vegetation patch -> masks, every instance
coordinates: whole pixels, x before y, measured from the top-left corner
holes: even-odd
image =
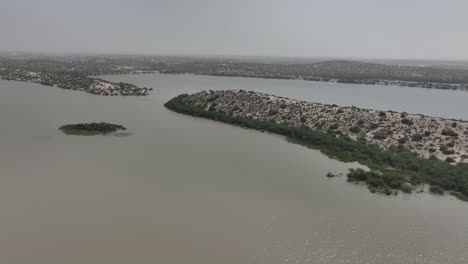
[[[403,118],[401,121],[401,123],[406,125],[410,125],[410,126],[414,124],[415,123],[411,120],[406,118]]]
[[[416,133],[418,134],[413,134],[411,137],[412,141],[422,141],[424,137],[422,134]]]
[[[383,140],[387,138],[387,133],[384,131],[379,131],[374,134],[374,138],[378,140]]]
[[[444,189],[437,185],[432,185],[431,187],[430,185],[429,191],[434,194],[441,195],[445,194],[444,193]]]
[[[360,132],[361,130],[360,128],[356,126],[353,126],[349,128],[349,131],[352,133],[356,134]]]
[[[458,133],[457,133],[451,129],[445,129],[442,131],[442,135],[447,136],[454,137],[458,137]]]

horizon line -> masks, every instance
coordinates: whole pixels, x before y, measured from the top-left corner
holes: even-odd
[[[169,53],[135,52],[83,52],[73,51],[63,52],[41,51],[8,50],[0,50],[0,54],[6,54],[15,55],[15,53],[27,55],[50,56],[124,56],[173,57],[215,58],[255,58],[262,59],[260,58],[269,59],[295,59],[306,60],[310,59],[345,60],[353,60],[357,61],[362,60],[385,60],[389,61],[393,60],[398,61],[440,61],[463,62],[468,62],[468,58],[430,58],[410,57],[406,58],[400,57],[379,57],[357,56],[336,56],[330,55],[312,56],[306,55],[302,56],[298,55],[261,55],[239,54],[207,54],[199,53],[201,54],[193,53]]]

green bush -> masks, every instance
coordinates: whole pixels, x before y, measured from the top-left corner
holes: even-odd
[[[407,125],[412,125],[415,123],[411,120],[406,118],[402,118],[404,119],[401,119],[401,123]]]
[[[411,137],[412,141],[421,141],[423,139],[423,135],[422,135],[418,133],[417,134],[413,134]]]
[[[349,131],[352,133],[356,134],[360,132],[361,130],[360,128],[356,126],[353,126],[349,128]]]
[[[383,131],[379,131],[374,134],[374,138],[378,140],[383,140],[387,138],[387,133],[386,133]]]
[[[449,163],[454,163],[455,161],[456,160],[451,157],[447,157],[445,161]]]
[[[442,134],[442,135],[447,136],[454,137],[458,137],[458,133],[457,133],[451,129],[443,129]]]
[[[447,155],[451,155],[455,154],[455,151],[453,149],[449,149],[448,146],[444,145],[442,145],[440,146],[440,150],[443,154]]]
[[[444,194],[444,189],[437,185],[431,185],[429,189],[430,192],[435,194],[442,195]]]
[[[278,114],[278,110],[274,109],[270,109],[268,114],[271,116]]]

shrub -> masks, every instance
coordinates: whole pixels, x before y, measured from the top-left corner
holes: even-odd
[[[387,133],[383,132],[384,131],[379,131],[374,134],[374,139],[381,140],[383,140],[387,138]]]
[[[444,193],[444,189],[437,185],[431,185],[429,189],[430,192],[434,194],[441,195],[445,194]]]
[[[278,114],[278,111],[275,109],[270,109],[268,113],[271,117],[272,116]]]
[[[406,118],[402,118],[404,119],[401,119],[401,123],[407,125],[412,125],[415,123],[411,120]]]
[[[352,133],[356,134],[360,132],[361,130],[360,128],[356,126],[353,126],[349,128],[349,131]]]
[[[219,95],[215,95],[210,97],[207,99],[207,102],[212,102],[219,98]]]
[[[443,154],[448,155],[452,155],[456,152],[452,149],[450,149],[445,145],[441,145],[440,148],[440,150]]]
[[[370,124],[368,128],[371,130],[374,130],[378,128],[378,125],[374,123]]]
[[[412,188],[411,185],[410,185],[406,183],[404,184],[400,187],[400,190],[404,192],[405,193],[410,193],[412,192]]]
[[[454,163],[455,161],[456,160],[451,157],[447,157],[445,161],[449,163]]]
[[[208,111],[216,111],[216,108],[214,104],[213,104],[209,107]]]
[[[445,129],[442,131],[442,135],[447,136],[454,137],[458,137],[458,133],[457,133],[451,129]]]
[[[413,134],[411,137],[412,141],[421,141],[423,139],[423,135],[422,135],[418,133],[417,134]]]
[[[449,195],[451,195],[463,201],[468,201],[468,195],[463,194],[459,192],[453,191],[449,193],[451,194]]]
[[[398,140],[399,144],[405,144],[407,142],[407,138],[405,137],[400,138]]]

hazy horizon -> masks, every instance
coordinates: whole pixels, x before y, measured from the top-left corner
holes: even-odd
[[[176,1],[163,0],[151,1],[141,0],[131,1],[121,0],[113,1],[105,0],[97,2],[86,0],[77,2],[52,0],[36,1],[27,0],[9,1],[1,0],[0,23],[7,26],[0,28],[0,35],[3,39],[0,50],[4,52],[24,52],[54,54],[124,54],[135,55],[249,57],[329,58],[371,59],[464,60],[468,60],[468,37],[464,34],[468,19],[464,14],[468,7],[468,2],[459,0],[439,1],[435,0],[393,1],[358,0],[350,2],[341,0],[321,1],[295,0],[291,1],[241,0],[233,2],[224,0]]]

